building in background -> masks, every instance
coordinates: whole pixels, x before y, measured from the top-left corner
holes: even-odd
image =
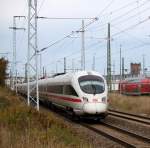
[[[132,76],[139,76],[141,71],[141,63],[131,63],[130,66],[130,72]]]

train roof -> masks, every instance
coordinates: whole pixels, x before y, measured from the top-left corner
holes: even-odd
[[[95,71],[77,71],[79,72],[75,72],[65,73],[66,74],[62,73],[57,75],[54,75],[49,78],[41,79],[38,81],[39,85],[43,85],[47,84],[58,85],[56,84],[63,85],[64,83],[70,85],[68,84],[72,84],[71,83],[74,78],[78,79],[80,76],[89,75],[96,75],[102,77],[103,77],[102,75]],[[35,82],[31,82],[31,84],[36,82],[34,81]],[[25,82],[23,85],[26,84]]]
[[[73,78],[74,78],[78,79],[80,76],[87,75],[97,75],[102,77],[104,77],[97,72],[93,71],[77,71],[79,72],[75,72],[65,73],[64,75],[64,73],[52,76],[52,77],[40,80],[39,81],[39,85],[46,84],[44,83],[49,83],[50,85],[50,83],[58,85],[56,84],[60,84],[59,85],[66,83],[64,84],[69,84],[67,85],[71,84]]]

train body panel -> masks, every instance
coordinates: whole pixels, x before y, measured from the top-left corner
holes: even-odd
[[[127,79],[125,80],[120,82],[119,85],[119,90],[122,94],[133,95],[139,95],[146,94],[150,94],[150,78],[130,78],[132,79]]]
[[[108,103],[107,102],[107,87],[106,80],[99,73],[92,71],[93,72],[79,71],[81,72],[69,73],[53,77],[54,78],[49,78],[41,80],[39,80],[39,95],[40,99],[44,101],[48,101],[54,104],[56,104],[63,107],[71,109],[74,113],[78,115],[91,114],[91,115],[98,114],[102,114],[107,112]],[[21,93],[26,94],[27,92],[27,84],[18,84],[18,91]],[[32,85],[36,82],[31,82],[30,85]]]

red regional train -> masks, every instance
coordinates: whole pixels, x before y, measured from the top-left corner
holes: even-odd
[[[146,94],[150,94],[150,78],[130,78],[132,79],[128,79],[122,80],[119,84],[119,89],[120,93],[128,95],[139,95]]]

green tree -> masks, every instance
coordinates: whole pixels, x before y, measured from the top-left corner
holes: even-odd
[[[2,58],[0,58],[0,86],[4,86],[5,85],[5,81],[7,77],[7,73],[6,73],[8,62],[6,59]]]

